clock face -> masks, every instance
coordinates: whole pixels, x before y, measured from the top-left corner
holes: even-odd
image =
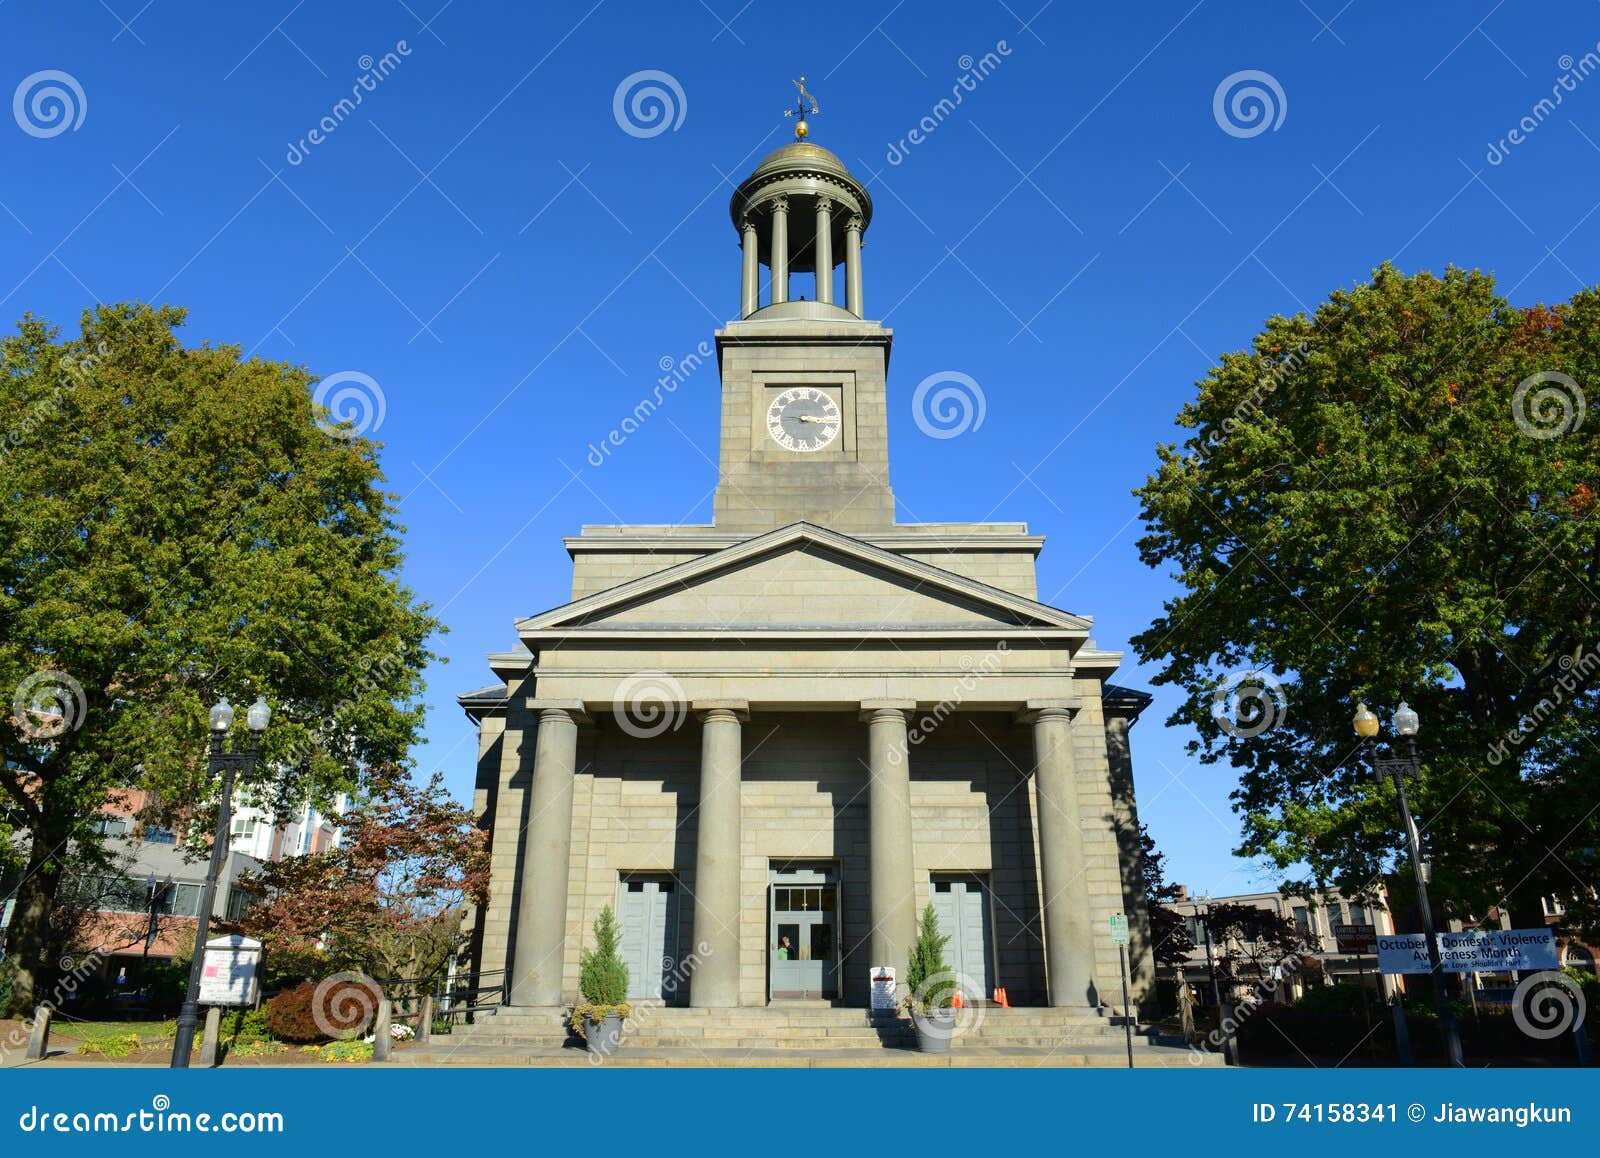
[[[839,406],[826,391],[811,387],[795,387],[778,394],[769,405],[766,418],[767,430],[772,440],[787,451],[814,452],[829,446],[840,433],[841,416]]]

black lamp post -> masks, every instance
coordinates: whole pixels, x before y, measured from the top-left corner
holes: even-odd
[[[1233,1061],[1231,1035],[1225,1034],[1224,1023],[1227,1012],[1221,998],[1220,988],[1214,964],[1209,924],[1211,912],[1211,897],[1207,891],[1196,904],[1196,912],[1198,917],[1200,904],[1205,904],[1205,915],[1199,921],[1203,936],[1208,972],[1211,982],[1218,1020],[1218,1032],[1222,1039],[1225,1060],[1231,1065]]]
[[[1464,1064],[1459,1029],[1446,991],[1427,886],[1430,868],[1423,859],[1419,833],[1409,807],[1405,781],[1420,778],[1420,766],[1415,739],[1419,726],[1418,714],[1403,701],[1392,717],[1396,732],[1405,739],[1406,756],[1398,759],[1379,759],[1370,742],[1379,732],[1379,720],[1363,703],[1359,703],[1353,723],[1356,733],[1368,748],[1374,774],[1380,779],[1390,778],[1395,785],[1401,822],[1407,842],[1415,884],[1417,905],[1427,947],[1440,1024],[1449,1064],[1458,1068]]]
[[[199,1012],[199,997],[204,967],[205,949],[219,878],[227,855],[231,821],[231,797],[238,773],[242,771],[248,777],[257,758],[260,736],[270,720],[271,709],[261,697],[248,709],[249,747],[243,751],[224,751],[224,738],[234,722],[234,710],[224,696],[210,711],[211,745],[209,756],[209,770],[222,776],[216,829],[200,903],[193,960],[185,999],[179,1013],[171,1063],[172,1068],[188,1068]]]

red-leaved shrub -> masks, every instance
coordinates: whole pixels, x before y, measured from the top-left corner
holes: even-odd
[[[359,974],[343,973],[315,983],[307,982],[278,994],[267,1002],[265,1008],[267,1024],[273,1035],[283,1041],[298,1043],[320,1042],[334,1039],[348,1040],[368,1034],[382,993],[375,982]]]

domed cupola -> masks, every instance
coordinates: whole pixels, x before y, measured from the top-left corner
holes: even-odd
[[[861,255],[863,236],[872,216],[871,196],[834,153],[808,141],[807,103],[813,116],[818,110],[801,77],[796,83],[801,95],[790,115],[798,115],[795,140],[769,154],[737,188],[730,203],[730,214],[743,246],[742,317],[760,316],[762,320],[788,318],[864,318]],[[789,274],[796,272],[816,274],[816,301],[790,301]],[[842,262],[845,267],[844,307],[835,304],[834,268]],[[761,304],[759,266],[771,268],[770,302]]]

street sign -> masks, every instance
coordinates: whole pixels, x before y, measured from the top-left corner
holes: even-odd
[[[1426,935],[1417,933],[1377,936],[1376,941],[1379,972],[1387,974],[1427,973],[1431,971]]]
[[[1109,919],[1109,925],[1112,945],[1124,946],[1129,944],[1129,928],[1127,918],[1124,914],[1114,914]]]
[[[1376,950],[1377,929],[1374,924],[1333,924],[1333,931],[1338,952],[1342,954],[1374,954]]]
[[[1438,934],[1438,945],[1443,972],[1500,972],[1514,970],[1552,970],[1560,967],[1552,932],[1546,928],[1533,930],[1478,930]]]
[[[200,1005],[241,1006],[254,1004],[258,992],[262,946],[260,942],[235,934],[212,939],[206,943],[199,999]]]

